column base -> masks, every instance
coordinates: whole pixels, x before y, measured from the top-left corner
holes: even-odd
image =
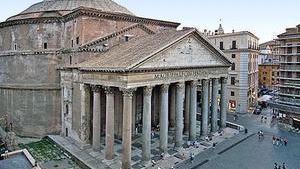
[[[93,151],[101,152],[101,148],[99,147],[100,148],[96,147],[95,148],[93,147],[92,146]]]
[[[179,147],[174,147],[174,151],[181,152],[183,149],[183,147],[181,146]]]
[[[152,164],[151,160],[147,161],[142,161],[141,164],[142,164],[144,168],[149,168],[153,165]]]
[[[169,127],[169,131],[175,131],[175,127]]]

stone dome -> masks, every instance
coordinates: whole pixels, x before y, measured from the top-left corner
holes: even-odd
[[[124,7],[111,0],[42,0],[44,1],[35,4],[31,6],[19,14],[8,19],[9,20],[22,19],[26,18],[30,18],[39,16],[38,13],[49,12],[58,12],[63,15],[68,13],[77,8],[82,7],[91,8],[106,12],[123,13],[123,14],[134,15],[134,14]]]

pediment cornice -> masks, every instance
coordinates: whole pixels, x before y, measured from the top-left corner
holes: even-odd
[[[74,11],[68,14],[62,16],[52,17],[47,17],[29,18],[6,21],[0,23],[0,28],[15,25],[26,24],[47,23],[54,23],[67,22],[76,18],[80,16],[86,16],[102,18],[112,20],[119,20],[132,22],[146,24],[153,24],[157,25],[166,26],[177,28],[180,24],[180,23],[159,20],[146,18],[130,15],[120,13],[106,12],[101,11],[93,9],[80,7],[81,8],[74,9]]]

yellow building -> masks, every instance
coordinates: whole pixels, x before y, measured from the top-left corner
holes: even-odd
[[[273,89],[274,85],[278,84],[278,82],[277,78],[276,78],[278,74],[277,70],[279,69],[279,65],[277,64],[269,63],[259,64],[259,85],[260,87],[264,87],[269,89]]]

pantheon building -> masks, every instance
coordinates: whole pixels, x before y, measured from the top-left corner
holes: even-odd
[[[150,161],[151,141],[151,133],[153,129],[159,131],[159,142],[161,153],[168,152],[168,134],[170,130],[174,131],[174,141],[175,147],[180,148],[183,143],[183,135],[188,135],[190,140],[194,140],[226,126],[226,112],[228,107],[226,89],[228,70],[231,64],[221,51],[212,45],[197,29],[191,28],[178,29],[179,23],[146,18],[137,16],[125,8],[110,0],[45,0],[31,6],[22,12],[0,23],[0,115],[7,121],[2,125],[10,124],[13,131],[22,136],[40,137],[49,134],[60,134],[82,143],[89,144],[96,150],[100,150],[100,145],[105,145],[105,158],[109,160],[113,158],[115,139],[122,140],[122,168],[131,168],[131,145],[132,137],[137,133],[141,133],[143,139],[142,156],[144,161]],[[197,131],[196,124],[200,124],[201,131]]]

